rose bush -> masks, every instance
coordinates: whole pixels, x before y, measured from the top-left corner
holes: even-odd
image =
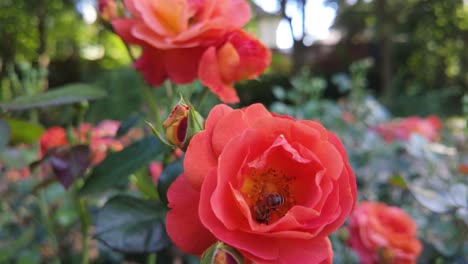
[[[270,51],[254,37],[239,29],[249,21],[251,14],[248,2],[244,0],[203,1],[187,0],[160,0],[156,1],[144,0],[125,0],[125,5],[132,17],[115,19],[111,22],[116,33],[127,43],[142,46],[144,51],[134,65],[143,75],[146,81],[152,85],[158,86],[168,78],[176,84],[184,84],[192,82],[196,77],[224,102],[232,103],[240,101],[231,83],[239,80],[255,78],[264,71],[269,64],[271,59]]]
[[[350,234],[349,245],[358,255],[362,264],[375,264],[382,263],[405,264],[416,263],[417,259],[421,252],[422,246],[417,237],[417,227],[413,219],[400,208],[376,202],[364,202],[356,207],[351,216],[349,224],[349,230]]]
[[[168,233],[176,245],[186,252],[199,255],[215,241],[219,240],[235,248],[249,260],[258,263],[332,263],[332,250],[328,235],[342,225],[354,206],[356,199],[356,183],[343,146],[338,138],[317,122],[305,120],[300,121],[286,116],[280,116],[269,112],[260,103],[242,109],[234,110],[225,105],[216,105],[208,115],[204,130],[193,137],[188,147],[184,162],[184,174],[178,177],[168,190],[169,210],[166,223]]]

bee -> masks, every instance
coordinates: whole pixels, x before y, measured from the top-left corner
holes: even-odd
[[[255,220],[259,223],[264,223],[268,225],[269,221],[269,218],[271,214],[272,210],[277,210],[277,208],[283,204],[285,200],[284,197],[276,193],[271,193],[266,195],[255,204],[254,210]]]
[[[283,204],[285,200],[284,197],[279,194],[275,193],[270,193],[263,198],[264,203],[271,209],[275,210],[276,209]]]

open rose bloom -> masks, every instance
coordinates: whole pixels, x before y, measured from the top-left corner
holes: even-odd
[[[382,203],[372,202],[364,202],[356,207],[350,219],[349,226],[350,236],[349,245],[358,255],[362,264],[377,264],[381,263],[392,264],[409,264],[416,263],[422,249],[422,245],[417,238],[417,227],[413,219],[400,208],[386,205]]]
[[[184,84],[192,82],[196,77],[224,102],[233,103],[240,101],[233,87],[233,83],[245,79],[255,78],[262,73],[269,64],[271,59],[270,51],[256,39],[241,29],[249,20],[251,16],[250,7],[246,0],[124,0],[125,6],[132,17],[113,19],[112,24],[117,34],[127,43],[142,46],[143,50],[141,57],[136,61],[135,66],[143,75],[146,81],[152,85],[158,86],[168,78],[176,84]]]
[[[299,121],[289,117],[276,115],[269,112],[260,103],[242,109],[234,110],[225,105],[216,105],[207,117],[204,130],[193,137],[188,147],[184,162],[184,174],[178,177],[168,191],[169,211],[166,222],[168,234],[179,248],[188,253],[199,255],[213,243],[219,240],[237,249],[249,261],[257,263],[331,263],[333,254],[328,235],[342,225],[354,207],[356,199],[356,183],[343,146],[338,138],[315,121]]]

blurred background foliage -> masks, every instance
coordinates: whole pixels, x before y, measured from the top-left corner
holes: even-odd
[[[462,0],[325,0],[326,4],[336,10],[336,18],[332,27],[338,33],[339,39],[310,42],[304,29],[296,34],[291,49],[282,50],[272,45],[273,56],[272,63],[266,73],[257,79],[236,84],[241,100],[239,107],[261,101],[273,111],[307,119],[317,119],[340,136],[347,147],[357,177],[362,199],[383,200],[390,204],[402,206],[414,217],[420,226],[425,249],[421,263],[465,263],[468,244],[461,235],[466,231],[467,205],[454,204],[452,196],[466,197],[466,172],[456,167],[468,164],[466,143],[468,107],[468,3]],[[7,174],[7,169],[20,170],[37,159],[38,146],[37,139],[47,126],[60,125],[69,129],[84,121],[95,124],[104,119],[127,121],[135,117],[149,115],[141,90],[145,85],[139,73],[130,67],[131,60],[123,43],[97,15],[95,0],[0,0],[0,104],[9,103],[23,96],[31,97],[79,83],[96,92],[77,97],[98,100],[86,103],[76,100],[67,104],[54,104],[26,111],[2,111],[0,123],[0,193],[2,198],[0,209],[0,263],[12,260],[18,263],[76,263],[83,251],[79,214],[80,207],[73,192],[67,192],[57,183],[35,192],[42,179],[33,176],[21,181],[21,174]],[[378,123],[410,115],[425,115],[434,114],[445,118],[447,126],[441,135],[442,147],[417,137],[405,142],[386,143],[369,128]],[[314,0],[265,0],[276,3],[276,11],[268,13],[252,2],[254,17],[246,29],[262,36],[260,26],[263,17],[284,19],[291,24],[292,18],[286,9],[291,4],[304,13],[306,3]],[[145,261],[147,255],[115,253],[103,244],[90,238],[89,258],[101,263],[117,263],[124,260]],[[212,106],[220,101],[208,93],[200,105],[195,95],[203,90],[199,82],[176,88],[189,99],[205,117]],[[336,263],[353,263],[355,256],[345,246],[346,232],[342,230],[333,235]],[[157,100],[166,100],[163,117],[179,99],[166,85],[152,91]],[[175,258],[186,263],[196,263],[193,257],[184,255],[172,246],[158,253],[160,263]],[[93,221],[103,203],[101,198],[89,206]],[[166,172],[158,184],[167,187],[174,177]],[[131,176],[146,175],[146,170],[142,169]],[[457,124],[453,129],[448,126],[452,121]],[[141,119],[135,126],[144,127]],[[164,153],[164,159],[173,154]],[[129,193],[136,195],[134,187]]]
[[[372,1],[356,0],[328,0],[324,3],[336,10],[336,16],[332,29],[339,33],[339,39],[332,42],[325,40],[307,41],[307,33],[295,34],[294,44],[290,50],[280,50],[274,47],[273,62],[265,78],[268,83],[282,82],[305,68],[315,75],[325,78],[327,82],[325,94],[335,98],[339,95],[331,79],[335,73],[346,72],[353,61],[367,57],[373,58],[375,62],[367,77],[370,83],[369,88],[393,112],[399,116],[414,114],[426,115],[430,113],[446,116],[461,113],[461,97],[468,89],[468,77],[466,44],[468,40],[468,5],[462,0],[437,1],[433,0],[376,0]],[[5,41],[0,42],[0,77],[3,90],[10,88],[8,71],[22,72],[21,64],[28,63],[34,68],[47,71],[46,83],[37,89],[42,90],[73,82],[84,81],[108,82],[113,78],[132,78],[127,75],[112,74],[106,73],[128,65],[130,60],[120,39],[108,30],[109,25],[102,22],[96,15],[95,2],[90,0],[0,0],[0,38]],[[275,17],[289,19],[286,10],[291,3],[304,13],[307,0],[270,0],[278,6],[277,10],[266,14]],[[249,89],[259,83],[246,82],[239,87],[246,86],[244,95],[248,102],[253,98],[268,102],[272,95],[263,89]],[[247,28],[258,33],[257,25],[266,12],[252,3],[255,17]],[[2,101],[9,100],[8,96],[2,93]],[[114,93],[110,96],[128,96],[121,93]],[[134,88],[123,89],[130,93]],[[121,83],[118,79],[114,84]]]

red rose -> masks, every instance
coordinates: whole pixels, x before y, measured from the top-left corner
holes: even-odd
[[[331,245],[327,236],[341,226],[353,208],[356,200],[356,183],[343,146],[338,138],[315,121],[299,121],[289,117],[276,115],[269,112],[260,103],[235,111],[226,105],[217,105],[209,114],[203,131],[193,137],[188,147],[184,162],[184,174],[173,183],[168,192],[170,210],[166,222],[168,233],[176,245],[186,252],[199,255],[215,241],[219,240],[235,248],[251,261],[258,263],[331,263],[332,255]]]
[[[408,264],[415,263],[422,250],[422,246],[417,237],[417,226],[411,217],[398,207],[388,206],[382,203],[372,202],[362,202],[353,212],[349,224],[350,237],[349,244],[358,255],[362,264],[377,264],[381,263],[394,264]]]
[[[114,19],[112,23],[114,30],[126,43],[138,45],[143,47],[143,52],[141,56],[135,63],[135,67],[140,71],[147,82],[154,86],[159,86],[168,78],[176,84],[190,83],[197,77],[225,102],[239,102],[236,93],[232,86],[232,82],[256,77],[263,72],[270,62],[271,56],[270,51],[263,45],[240,29],[248,22],[251,16],[250,6],[246,0],[210,0],[206,1],[192,0],[125,0],[125,5],[132,17],[126,18]],[[214,70],[211,75],[206,73],[206,69]]]
[[[40,146],[40,153],[41,157],[45,155],[49,149],[50,150],[52,148],[68,144],[66,133],[65,129],[63,127],[55,126],[56,127],[51,127],[44,132],[41,136],[39,140]]]

